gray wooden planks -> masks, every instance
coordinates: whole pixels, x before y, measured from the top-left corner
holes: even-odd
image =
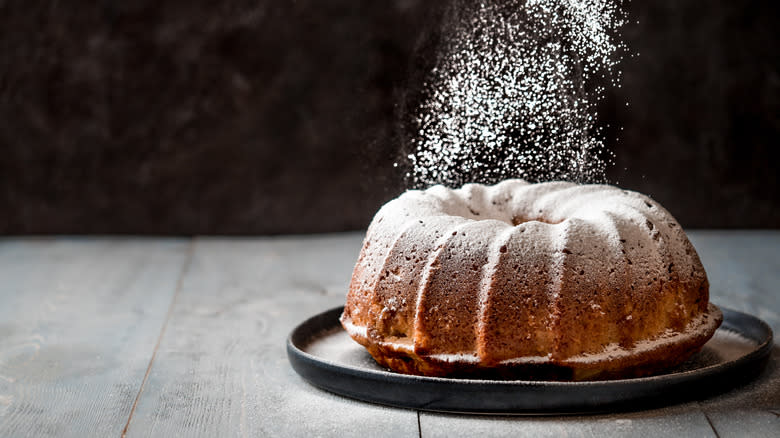
[[[128,436],[277,435],[281,436],[418,435],[416,412],[385,408],[330,395],[303,382],[290,367],[284,351],[284,338],[304,318],[342,303],[363,233],[348,234],[250,239],[198,239],[166,326],[165,321],[190,247],[187,241],[84,238],[72,239],[0,239],[0,436],[119,436],[127,420],[161,331],[166,327],[153,365],[129,425]],[[422,436],[482,434],[514,436],[676,435],[713,436],[713,427],[719,436],[777,436],[780,429],[780,347],[776,346],[766,371],[747,386],[707,400],[648,411],[585,417],[483,417],[420,413]],[[780,231],[691,231],[690,236],[709,274],[713,302],[760,316],[778,332],[780,325],[779,261]]]
[[[720,395],[700,401],[700,407],[708,417],[721,438],[732,437],[780,437],[780,346],[776,343],[771,354],[769,361],[764,371],[747,384]]]
[[[715,303],[758,316],[769,324],[776,335],[780,332],[780,230],[732,230],[726,231],[704,230],[688,231],[689,238],[699,254],[708,276],[710,284],[711,300]]]
[[[246,239],[197,239],[193,255],[147,382],[129,426],[129,436],[418,436],[417,417],[414,411],[385,408],[338,397],[311,387],[292,370],[286,358],[285,340],[292,328],[306,318],[329,308],[343,304],[350,275],[363,233],[325,236]]]
[[[8,239],[0,241],[0,380],[0,436],[16,437],[73,436],[119,436],[124,427],[150,360],[186,257],[188,242],[164,239],[146,240],[78,238],[74,239]]]
[[[766,230],[744,231],[707,231],[689,231],[689,236],[701,258],[710,280],[711,300],[717,304],[759,316],[771,326],[775,335],[775,346],[765,371],[748,385],[707,400],[703,400],[700,404],[720,437],[776,437],[780,435],[780,348],[777,341],[780,334],[780,232]]]
[[[716,437],[706,418],[694,403],[673,407],[632,413],[585,416],[497,416],[458,416],[423,412],[420,416],[421,437],[483,436],[488,437],[588,437],[601,438],[646,436],[647,437]]]

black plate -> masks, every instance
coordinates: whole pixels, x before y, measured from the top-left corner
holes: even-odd
[[[772,347],[772,332],[768,325],[754,316],[722,308],[724,321],[711,340],[695,355],[684,364],[662,375],[641,378],[587,382],[451,379],[403,375],[381,368],[360,345],[351,340],[338,322],[343,306],[317,315],[305,321],[293,330],[287,341],[288,358],[296,372],[313,385],[337,394],[369,402],[414,409],[467,413],[562,414],[602,412],[639,409],[661,404],[670,404],[692,399],[701,399],[744,382],[756,376],[765,365]]]

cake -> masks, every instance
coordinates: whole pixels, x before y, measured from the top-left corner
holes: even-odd
[[[721,312],[708,301],[708,279],[697,254],[677,221],[663,207],[645,195],[606,185],[581,185],[564,182],[531,184],[521,180],[508,180],[493,186],[470,184],[454,190],[438,185],[425,190],[410,190],[384,205],[376,214],[369,227],[353,273],[341,324],[353,339],[364,346],[379,364],[398,372],[430,376],[484,376],[512,378],[589,380],[649,375],[682,363],[712,336],[722,320]]]

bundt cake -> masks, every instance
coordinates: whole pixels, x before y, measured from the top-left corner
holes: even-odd
[[[468,184],[457,190],[438,185],[425,190],[410,190],[383,206],[370,224],[351,281],[341,323],[351,337],[364,346],[378,363],[398,372],[434,376],[483,376],[517,378],[589,380],[647,375],[683,362],[712,336],[722,320],[721,312],[708,301],[708,280],[697,254],[676,220],[648,196],[606,185],[581,185],[563,182],[531,184],[521,180],[508,180],[493,186]]]

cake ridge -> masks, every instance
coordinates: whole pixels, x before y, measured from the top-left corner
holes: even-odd
[[[426,290],[429,285],[431,277],[434,273],[437,261],[446,248],[446,244],[454,238],[455,234],[468,226],[469,222],[463,222],[450,229],[445,230],[444,235],[438,239],[435,245],[435,250],[430,253],[422,274],[421,280],[417,287],[416,300],[414,332],[414,352],[422,352],[429,348],[419,337],[423,333],[425,316],[422,311],[422,305],[426,294]]]
[[[553,272],[552,281],[549,286],[548,290],[552,298],[550,302],[550,313],[552,317],[550,329],[554,334],[551,353],[553,358],[558,358],[562,347],[561,335],[555,334],[561,323],[562,314],[561,303],[561,293],[564,281],[566,260],[572,254],[570,250],[567,246],[570,238],[569,233],[571,222],[567,220],[561,223],[558,232],[558,238],[553,240],[553,244],[551,248],[554,255],[551,265]]]
[[[417,221],[414,219],[410,219],[403,222],[400,230],[390,245],[384,258],[374,285],[371,288],[372,295],[370,297],[370,303],[384,304],[379,302],[380,294],[383,290],[383,280],[389,277],[390,265],[393,261],[391,257],[401,241],[414,226]],[[382,314],[376,315],[374,309],[369,309],[368,315],[369,321],[378,321],[377,326],[383,328],[384,319]],[[373,333],[369,332],[372,337],[378,338],[382,336],[376,332],[376,325]],[[385,307],[383,304],[383,312]]]
[[[515,226],[511,226],[507,224],[504,230],[502,230],[495,237],[489,248],[488,263],[482,267],[481,278],[479,286],[478,313],[477,323],[475,327],[475,338],[477,339],[475,351],[478,357],[482,360],[488,360],[487,354],[481,346],[484,344],[488,303],[490,298],[489,291],[497,279],[498,265],[502,254],[506,252],[506,245],[516,231]]]

